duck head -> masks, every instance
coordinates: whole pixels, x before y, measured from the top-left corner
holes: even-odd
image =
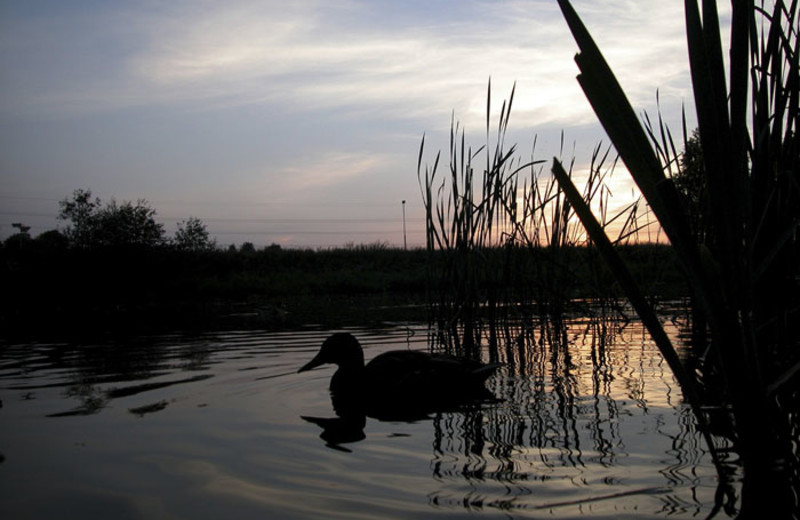
[[[349,333],[335,333],[326,339],[317,355],[310,361],[299,369],[298,373],[310,370],[324,364],[336,364],[339,368],[350,369],[360,369],[364,367],[364,363],[363,350],[357,339]]]

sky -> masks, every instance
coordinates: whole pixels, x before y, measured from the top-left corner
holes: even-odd
[[[484,1],[468,0],[354,1],[188,0],[154,1],[58,0],[0,1],[0,239],[15,233],[12,222],[29,224],[32,236],[66,224],[56,219],[59,203],[78,189],[89,189],[104,201],[147,200],[170,235],[179,221],[199,217],[220,246],[253,242],[256,246],[319,247],[380,243],[403,246],[403,209],[409,247],[424,242],[423,204],[416,172],[421,138],[425,134],[425,162],[432,163],[438,149],[446,155],[452,116],[466,129],[466,140],[478,147],[485,141],[487,86],[491,77],[493,120],[516,82],[509,137],[527,157],[536,137],[535,159],[549,160],[560,153],[562,130],[578,169],[585,168],[596,145],[607,140],[575,78],[579,71],[573,60],[577,48],[554,0]],[[694,120],[681,2],[654,0],[573,0],[573,4],[607,58],[637,112],[655,116],[657,93],[663,118],[679,133],[682,106]],[[620,205],[629,201],[634,188],[626,172],[617,170],[609,184]]]

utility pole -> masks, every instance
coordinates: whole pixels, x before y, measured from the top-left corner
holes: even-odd
[[[405,208],[406,200],[402,200],[403,220],[403,230],[404,246],[404,250],[407,250],[407,245],[406,224],[406,215]]]

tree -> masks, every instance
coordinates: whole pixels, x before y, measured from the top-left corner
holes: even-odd
[[[66,249],[69,244],[69,240],[64,234],[57,230],[53,229],[44,232],[38,235],[34,240],[38,247],[43,250],[54,251]]]
[[[96,238],[100,246],[154,246],[163,245],[165,241],[163,224],[155,222],[156,211],[148,205],[147,200],[139,199],[135,205],[128,200],[118,205],[114,199],[99,212],[99,225],[97,229]]]
[[[199,218],[191,217],[188,220],[179,222],[173,241],[174,246],[180,250],[197,251],[204,251],[216,249],[216,241],[211,239],[205,224]]]
[[[26,232],[20,232],[14,234],[10,236],[4,241],[3,245],[7,250],[21,249],[28,246],[32,241],[30,235]]]
[[[89,247],[126,246],[141,246],[150,247],[163,245],[165,241],[163,224],[155,222],[156,212],[145,199],[139,199],[135,204],[129,201],[118,203],[113,199],[104,206],[99,198],[92,199],[91,190],[75,190],[72,199],[65,199],[60,202],[59,219],[72,222],[64,232],[73,247],[85,248]]]
[[[71,225],[64,230],[64,234],[69,240],[71,245],[75,247],[88,247],[93,245],[95,230],[98,220],[97,214],[102,205],[101,200],[97,198],[92,199],[92,191],[78,189],[73,192],[72,199],[65,199],[59,202],[60,210],[58,216],[60,220],[70,221]]]
[[[690,138],[686,141],[684,151],[680,158],[680,168],[678,172],[672,179],[686,206],[690,226],[697,242],[701,244],[707,244],[707,240],[710,236],[709,207],[706,176],[702,146],[698,129],[695,129]]]

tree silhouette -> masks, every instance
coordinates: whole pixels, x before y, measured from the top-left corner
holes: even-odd
[[[708,239],[711,235],[709,215],[707,184],[702,146],[699,133],[697,128],[686,142],[684,151],[680,158],[680,168],[678,172],[672,179],[686,206],[689,223],[698,244],[707,244]]]
[[[216,249],[216,241],[211,239],[205,224],[199,218],[191,217],[188,220],[179,222],[177,231],[176,231],[173,243],[177,249],[191,251],[204,251]]]
[[[118,203],[113,199],[104,206],[99,198],[92,198],[91,190],[76,190],[71,199],[65,199],[60,202],[60,211],[57,218],[71,222],[64,232],[73,247],[84,248],[115,246],[156,246],[165,244],[165,236],[163,225],[155,221],[156,210],[150,207],[146,200],[140,198],[135,204],[129,201]]]

